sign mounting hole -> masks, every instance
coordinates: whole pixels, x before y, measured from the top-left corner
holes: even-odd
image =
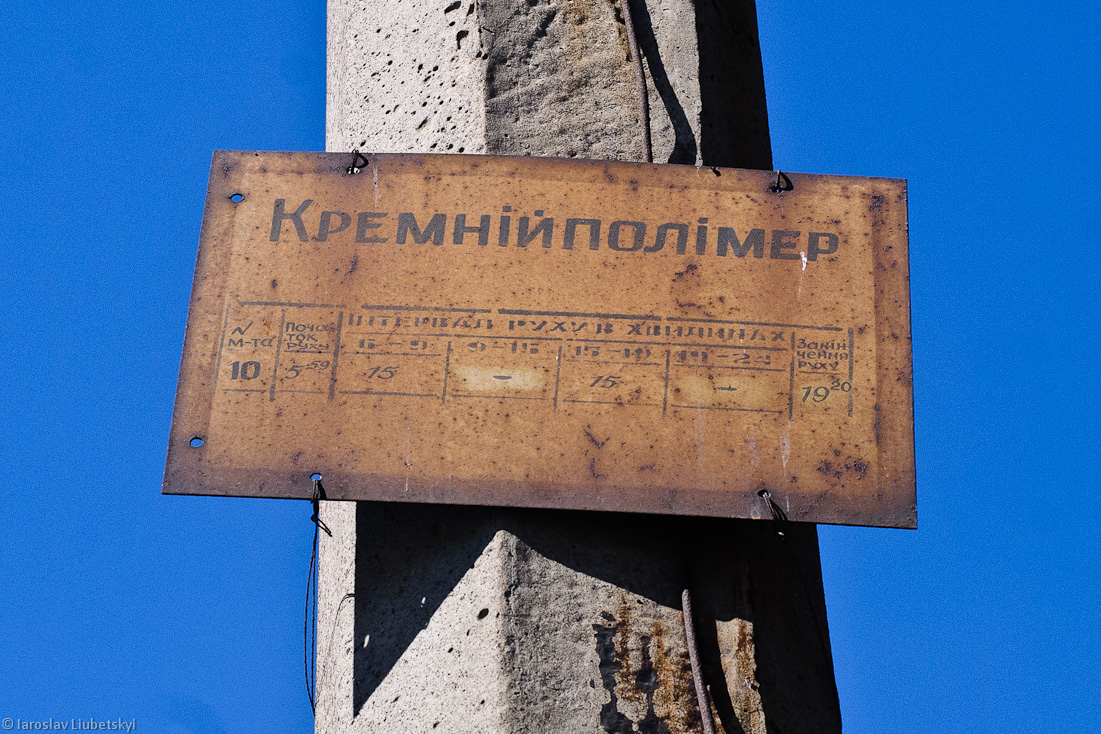
[[[197,448],[202,447],[205,443],[205,439],[199,436],[195,436],[190,439],[189,444],[192,448]]]
[[[229,197],[232,202],[237,203],[241,202],[245,198],[243,194],[238,192],[234,193]]]
[[[318,473],[314,472],[310,477],[312,481],[319,481],[323,478],[321,473]]]

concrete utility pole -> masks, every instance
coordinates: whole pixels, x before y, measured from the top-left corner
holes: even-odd
[[[318,732],[629,733],[701,732],[701,713],[693,687],[681,608],[681,589],[691,588],[703,671],[719,732],[840,732],[815,526],[766,522],[474,507],[327,502],[321,513],[334,535],[321,537],[318,627]],[[619,0],[329,0],[327,149],[337,151],[507,154],[642,160],[639,109]],[[767,169],[772,166],[754,0],[631,0],[653,111],[654,161]]]

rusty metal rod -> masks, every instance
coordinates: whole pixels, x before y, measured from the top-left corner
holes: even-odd
[[[652,150],[650,118],[647,87],[641,57],[638,46],[633,20],[630,9],[630,0],[621,0],[625,27],[631,56],[635,73],[636,85],[640,103],[640,121],[642,129],[644,161],[648,163],[652,162]]]
[[[685,632],[692,672],[693,683],[696,691],[704,734],[715,734],[714,723],[708,694],[704,684],[694,627],[690,592],[686,587],[682,592],[682,609],[684,621]]]

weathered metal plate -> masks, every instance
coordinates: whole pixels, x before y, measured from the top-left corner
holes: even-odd
[[[358,175],[347,174],[351,154],[218,152],[213,160],[164,484],[166,493],[308,498],[317,471],[330,498],[571,508],[770,518],[764,488],[792,520],[905,527],[916,525],[905,181],[788,173],[791,190],[775,193],[776,173],[613,162],[450,155],[367,155]]]

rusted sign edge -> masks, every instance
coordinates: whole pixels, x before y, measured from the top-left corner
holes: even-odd
[[[907,253],[906,188],[904,179],[877,179],[899,191],[896,201],[888,203],[882,226],[872,229],[880,240],[887,225],[904,233],[892,246],[878,240],[872,244],[877,264],[875,275],[877,348],[883,356],[878,359],[879,403],[893,406],[882,414],[876,426],[880,442],[880,466],[913,467],[912,353],[910,347],[909,275]],[[389,487],[386,478],[363,474],[329,474],[329,499],[361,500],[354,489],[341,491],[338,487],[371,486],[372,499],[382,501],[439,502],[458,504],[497,504],[532,507],[561,507],[564,500],[577,509],[664,513],[675,495],[678,505],[694,514],[723,517],[769,516],[761,511],[761,499],[752,493],[693,490],[651,490],[625,506],[623,499],[588,486],[568,488],[556,484],[543,487],[510,483],[479,482],[477,496],[465,494],[454,486],[425,484],[417,489]],[[880,478],[879,509],[869,511],[869,497],[859,497],[849,507],[840,493],[831,493],[830,501],[837,510],[816,510],[813,522],[916,528],[916,483],[914,471],[899,471]],[[187,473],[191,495],[309,498],[313,489],[307,471],[300,476],[284,473],[200,466]],[[198,437],[214,403],[211,379],[181,370],[163,491],[170,494],[169,485],[183,478],[170,473],[182,470],[179,451],[192,461],[195,455],[187,452],[189,437],[179,433],[183,424],[194,426]],[[216,151],[212,159],[211,180],[203,218],[202,239],[206,242],[226,242],[233,225],[233,216],[211,216],[217,203],[233,194],[227,186],[219,186],[244,156],[262,155],[252,151]],[[212,247],[198,253],[189,313],[197,313],[201,301],[225,302],[226,269],[212,261],[227,258],[227,250]],[[209,336],[221,326],[213,323],[194,323],[189,319],[181,365],[200,358],[212,364],[218,358],[200,345],[217,341]],[[348,154],[315,154],[315,173],[340,173]],[[654,164],[566,159],[539,159],[567,164],[588,163],[610,169],[658,167]],[[367,153],[368,157],[404,158],[415,164],[437,156],[429,155]],[[529,157],[491,157],[513,161],[518,166],[532,165]],[[261,153],[290,161],[302,153]],[[795,182],[821,174],[790,174]],[[791,520],[803,519],[800,512],[792,512]],[[907,297],[890,298],[892,291]],[[891,365],[903,365],[893,374]],[[717,174],[735,169],[715,169]]]
[[[225,282],[228,276],[228,250],[201,246],[205,243],[226,241],[232,228],[232,216],[219,216],[216,203],[233,195],[228,186],[217,186],[219,173],[223,183],[235,167],[239,158],[247,153],[241,151],[215,151],[212,156],[211,169],[201,228],[181,359],[162,493],[169,493],[170,484],[175,481],[173,471],[179,468],[193,441],[202,441],[207,433],[214,395],[209,375],[184,368],[200,358],[200,346],[204,340],[212,344],[209,325],[198,323],[197,315],[203,312],[199,305],[205,300],[225,301]],[[207,264],[214,260],[221,260],[221,267]],[[185,425],[194,427],[186,433],[182,432]]]
[[[875,427],[880,454],[880,467],[896,467],[893,474],[880,476],[880,488],[899,498],[909,498],[909,505],[897,507],[901,527],[913,529],[917,527],[912,341],[910,298],[908,215],[906,181],[899,180],[895,201],[871,202],[868,209],[882,213],[881,225],[872,227],[875,264],[875,315],[877,346],[877,394]],[[901,234],[888,242],[884,241],[888,229]]]

